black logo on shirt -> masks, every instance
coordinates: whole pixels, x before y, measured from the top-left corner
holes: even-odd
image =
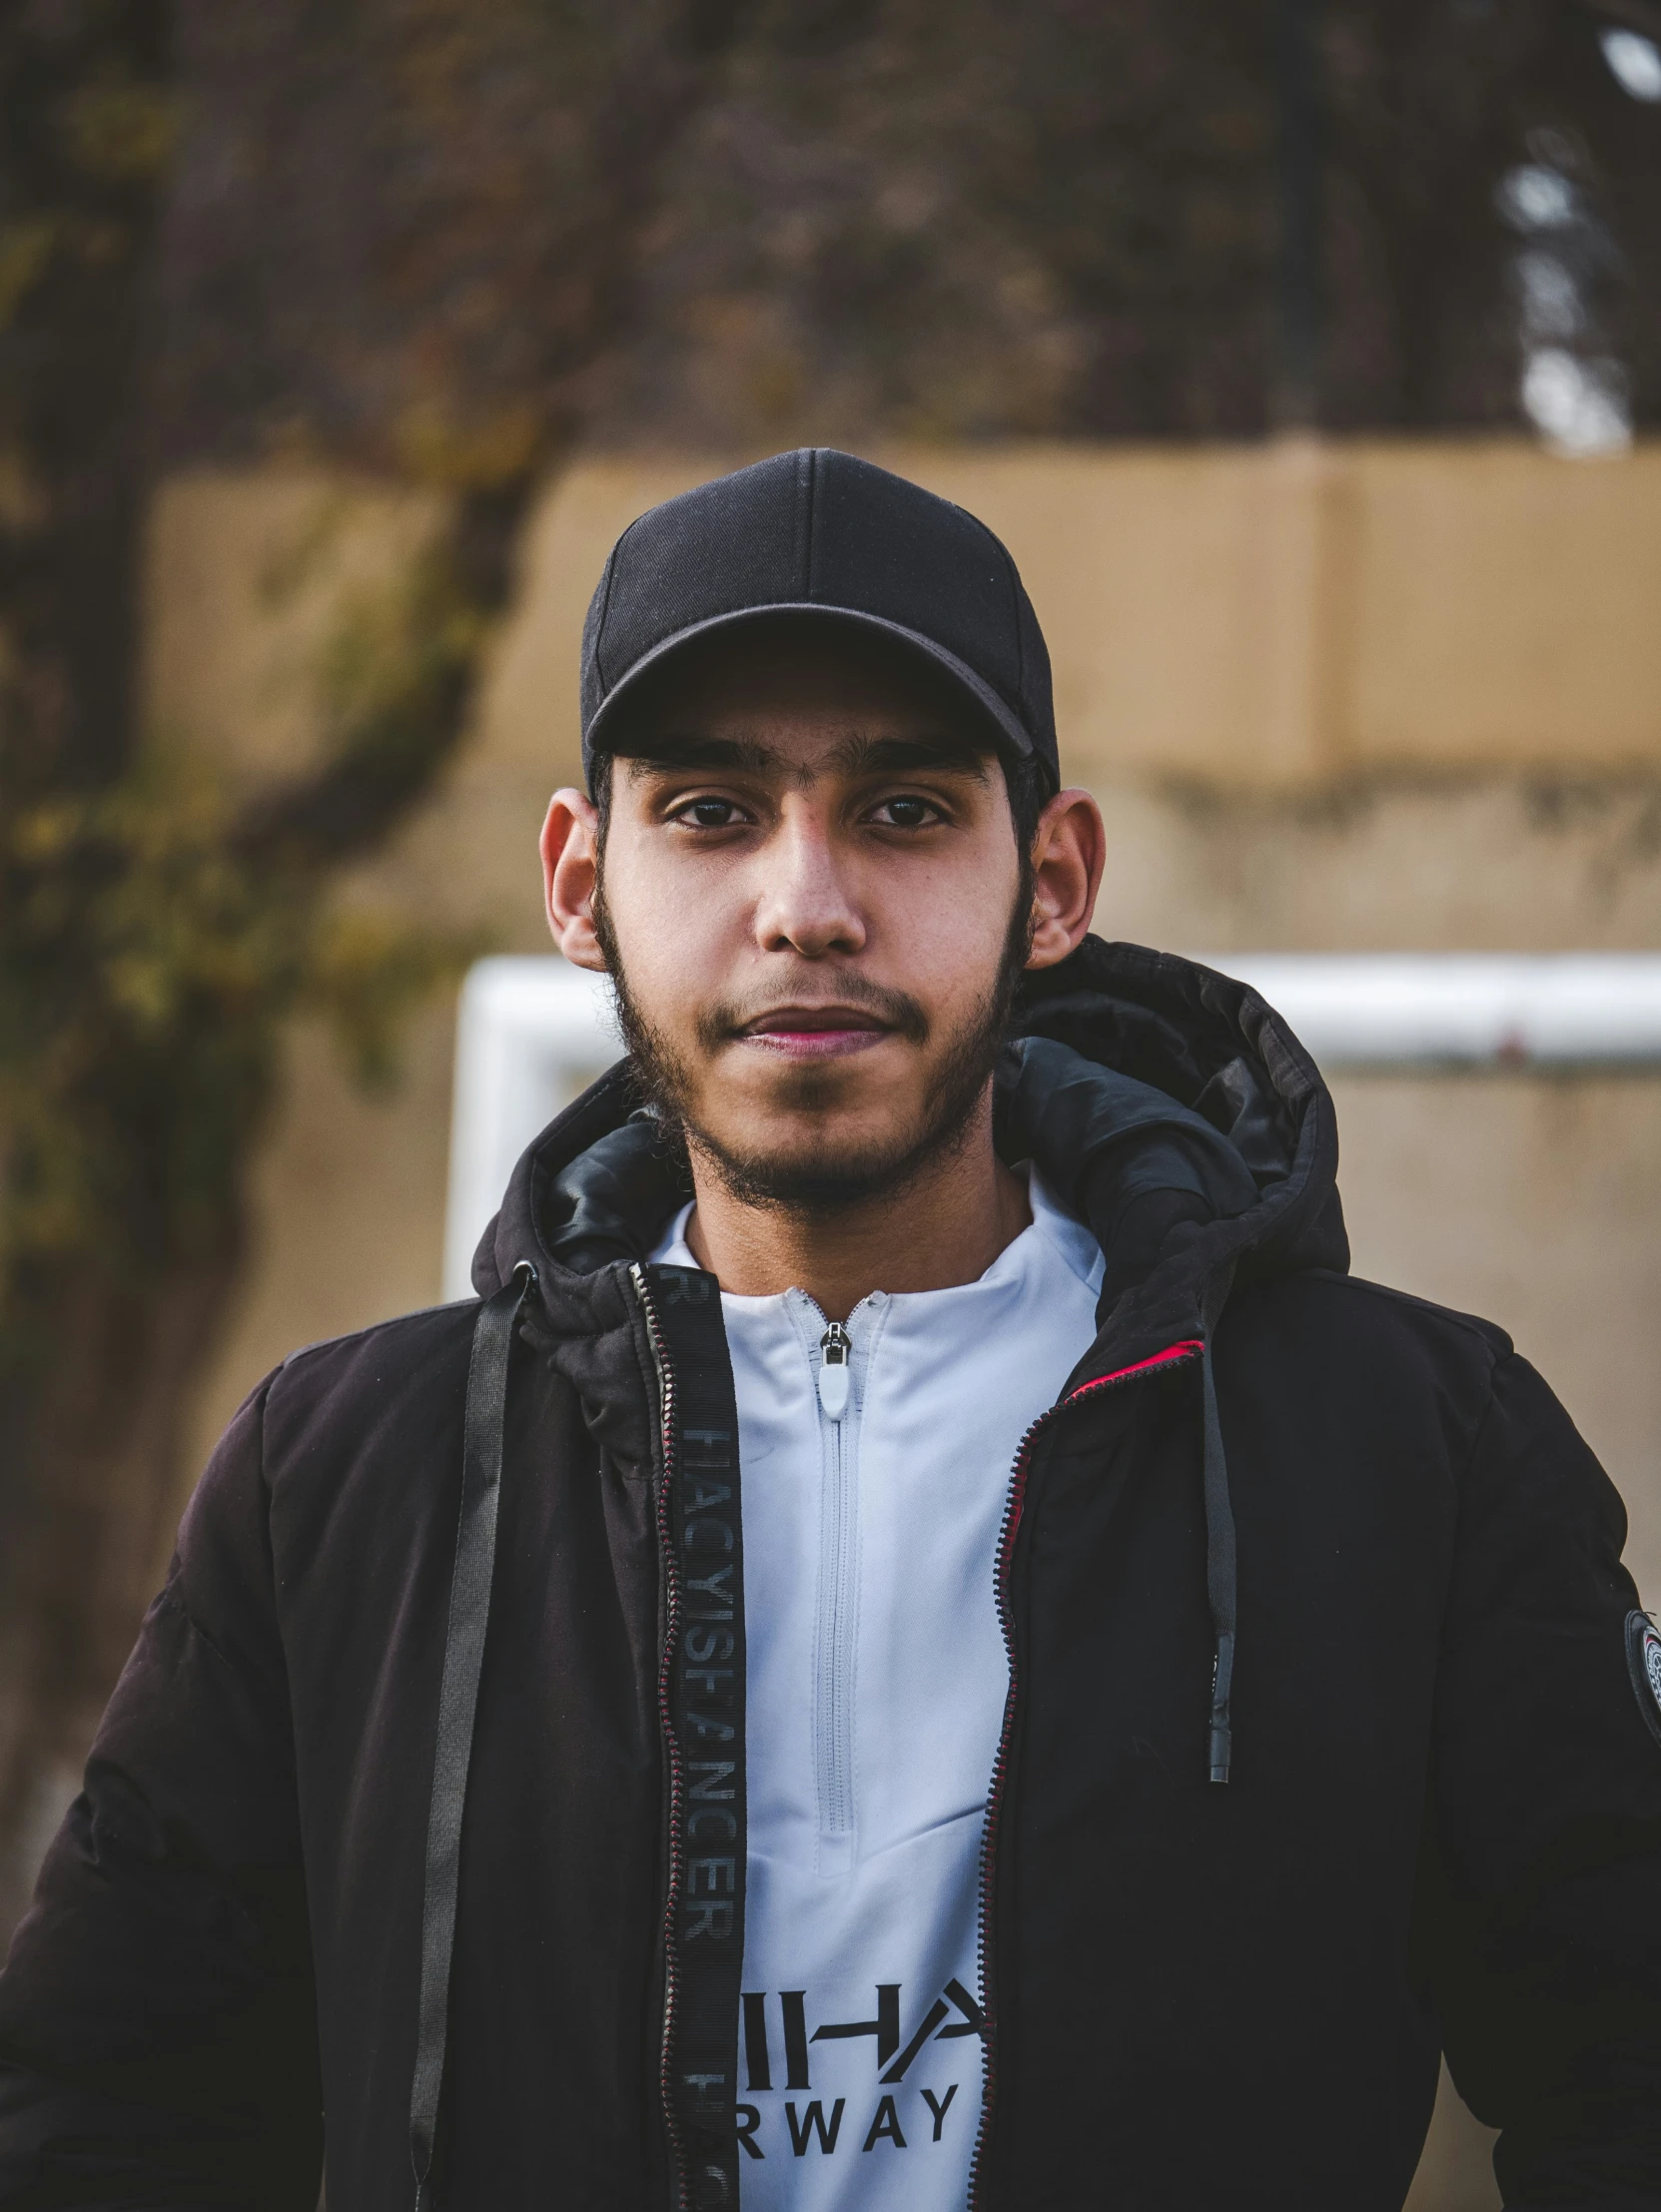
[[[746,1992],[741,1996],[746,2090],[752,2095],[784,2090],[812,2091],[812,2044],[865,2039],[872,2041],[880,2094],[860,2148],[868,2153],[884,2141],[903,2151],[911,2140],[942,2142],[946,2119],[960,2085],[919,2091],[926,2112],[911,2111],[909,2140],[895,2087],[902,2084],[926,2043],[984,2034],[985,2018],[974,1996],[954,1977],[922,2012],[909,2038],[902,2043],[902,1984],[877,1984],[875,2018],[825,2022],[807,2031],[806,1991],[782,1991],[777,1996],[779,2038],[776,2047],[770,2031],[770,1992]],[[841,2139],[847,2097],[838,2096],[827,2115],[823,2098],[785,2100],[784,2112],[790,2155],[834,2154]],[[763,2158],[767,2153],[757,2137],[762,2125],[762,2107],[740,2102],[736,2108],[738,2140],[750,2158]],[[783,2058],[784,2083],[775,2084],[775,2059]],[[782,2154],[785,2137],[779,2133],[774,2148]]]

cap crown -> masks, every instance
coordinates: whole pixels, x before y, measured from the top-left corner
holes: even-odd
[[[808,448],[778,455],[695,488],[639,516],[615,544],[590,606],[582,643],[581,704],[585,761],[602,746],[607,707],[634,677],[688,637],[766,609],[825,609],[902,633],[980,697],[1010,750],[1036,753],[1057,771],[1050,665],[1039,623],[1009,553],[994,534],[965,510],[888,471],[834,448]]]

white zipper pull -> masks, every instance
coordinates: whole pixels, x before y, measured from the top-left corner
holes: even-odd
[[[847,1407],[850,1385],[851,1340],[844,1326],[832,1321],[826,1329],[820,1341],[821,1361],[817,1379],[818,1392],[822,1408],[831,1420],[840,1421]]]

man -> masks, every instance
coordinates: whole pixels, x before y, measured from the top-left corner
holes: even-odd
[[[1555,1401],[1496,1329],[1348,1278],[1330,1099],[1297,1042],[1249,990],[1177,960],[1089,938],[1104,837],[1090,798],[1060,789],[1044,641],[1005,550],[969,516],[845,454],[785,454],[654,509],[616,546],[583,645],[587,792],[556,795],[543,837],[550,922],[567,958],[612,975],[630,1054],[526,1152],[474,1267],[480,1297],[298,1354],[249,1398],[206,1473],[0,1987],[0,2206],[312,2206],[324,2141],[336,2209],[790,2207],[792,2212],[1399,2207],[1415,2166],[1444,2048],[1517,2208],[1661,2205],[1661,1648],[1621,1567],[1621,1506]]]

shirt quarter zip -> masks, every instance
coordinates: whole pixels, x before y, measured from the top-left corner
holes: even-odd
[[[855,1749],[860,1587],[859,1448],[860,1413],[853,1386],[854,1355],[858,1349],[868,1370],[887,1300],[878,1294],[860,1301],[845,1323],[826,1322],[812,1345],[815,1412],[819,1431],[821,1466],[818,1570],[811,1719],[816,1805],[815,1860],[818,1872],[829,1879],[850,1872],[856,1860],[858,1824]],[[796,1291],[802,1321],[823,1320],[822,1311],[807,1293]],[[868,1336],[860,1326],[862,1317],[875,1325]]]

